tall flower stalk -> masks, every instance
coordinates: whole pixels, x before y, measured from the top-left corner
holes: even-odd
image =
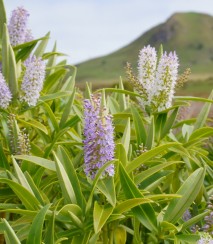
[[[32,56],[25,61],[25,65],[26,69],[21,86],[22,93],[21,97],[21,101],[27,102],[26,103],[30,106],[35,106],[40,96],[40,93],[43,87],[43,84],[45,76],[45,70],[46,66],[44,61],[40,58],[36,58],[35,56]]]
[[[9,21],[8,28],[10,38],[10,42],[12,46],[15,46],[21,44],[25,42],[31,41],[33,38],[30,30],[27,25],[28,23],[29,14],[27,10],[26,11],[23,7],[19,7],[12,11],[12,13],[11,17]]]
[[[10,102],[12,98],[12,95],[8,86],[7,85],[5,80],[1,72],[0,73],[0,107],[4,109],[6,109],[9,105]]]
[[[87,176],[91,177],[93,179],[97,173],[98,170],[107,162],[114,159],[114,151],[115,147],[114,140],[114,128],[112,124],[112,116],[108,112],[106,108],[101,106],[101,96],[96,97],[92,95],[90,99],[84,99],[84,117],[85,121],[84,128],[84,134],[85,138],[83,142],[84,142],[84,151],[85,165],[84,170]],[[108,166],[102,176],[103,177],[107,175],[112,176],[114,175],[114,165],[112,164]]]

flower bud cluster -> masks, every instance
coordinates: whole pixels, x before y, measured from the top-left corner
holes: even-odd
[[[197,244],[213,244],[213,239],[212,238],[208,233],[200,232],[199,235],[200,235],[200,239],[198,240]]]
[[[94,97],[92,94],[91,99],[84,99],[84,117],[85,121],[84,128],[84,134],[85,138],[83,142],[84,144],[84,155],[85,165],[84,170],[87,176],[91,177],[93,179],[97,173],[97,172],[103,165],[109,161],[114,159],[114,151],[115,147],[114,140],[114,128],[112,124],[112,116],[108,112],[106,108],[101,106],[101,96]],[[102,176],[103,177],[107,175],[112,176],[114,175],[114,164],[110,164],[106,169]]]

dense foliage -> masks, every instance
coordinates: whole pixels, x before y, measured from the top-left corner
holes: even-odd
[[[0,37],[2,70],[0,77],[0,189],[0,209],[1,219],[0,224],[1,242],[12,243],[44,244],[57,243],[102,243],[106,244],[139,243],[212,243],[213,227],[213,169],[211,138],[213,134],[212,121],[208,116],[212,103],[212,92],[208,99],[193,97],[173,97],[178,67],[176,54],[167,54],[160,51],[154,62],[153,70],[155,74],[152,82],[158,82],[158,88],[154,85],[147,89],[149,80],[146,75],[151,66],[142,59],[139,63],[142,75],[136,79],[129,66],[127,70],[130,82],[134,88],[134,92],[125,90],[121,80],[116,88],[108,88],[93,92],[91,86],[87,84],[83,93],[75,87],[76,67],[67,64],[66,60],[58,62],[57,57],[63,55],[56,50],[56,44],[51,52],[45,52],[50,33],[39,39],[28,38],[29,30],[25,20],[21,19],[25,33],[20,42],[14,40],[14,34],[11,38],[11,26],[16,19],[7,27],[3,2],[0,0]],[[188,106],[190,101],[203,102],[203,107],[197,118],[181,119],[181,108]],[[17,11],[24,11],[25,17],[30,16],[20,7]],[[143,84],[145,76],[147,83]],[[9,40],[13,37],[13,43]]]

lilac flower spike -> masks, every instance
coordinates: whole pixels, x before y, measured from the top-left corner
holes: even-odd
[[[9,105],[10,102],[12,98],[12,95],[9,89],[1,72],[0,73],[0,106],[1,108],[6,109]]]
[[[85,99],[84,102],[84,119],[85,117],[84,134],[85,138],[83,142],[84,142],[84,153],[85,165],[84,170],[87,176],[94,178],[98,170],[107,162],[114,159],[114,152],[115,146],[113,138],[114,128],[112,124],[112,116],[108,113],[106,108],[101,108],[101,100],[100,96],[96,97],[92,95],[90,99]],[[112,176],[114,175],[114,166],[112,163],[105,171],[102,176],[103,177],[107,175]]]
[[[35,56],[29,58],[25,61],[25,65],[26,69],[21,86],[22,93],[21,97],[21,101],[27,102],[29,106],[35,106],[40,95],[40,93],[43,87],[43,84],[45,76],[45,70],[46,66],[44,61],[40,58],[36,58]]]
[[[29,40],[29,35],[30,31],[27,27],[27,23],[29,16],[29,14],[27,10],[26,10],[22,7],[18,7],[18,8],[12,11],[12,15],[9,22],[8,29],[10,38],[10,42],[12,46],[15,46],[21,44],[25,42],[33,39],[31,34]]]

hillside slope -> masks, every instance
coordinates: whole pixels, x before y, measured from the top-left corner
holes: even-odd
[[[199,77],[213,77],[213,16],[197,13],[193,13],[177,13],[173,15],[164,23],[157,26],[146,32],[137,39],[128,45],[111,54],[84,62],[77,65],[78,69],[77,82],[83,82],[87,81],[98,82],[102,86],[115,82],[119,79],[119,75],[125,77],[124,68],[126,61],[133,63],[133,67],[137,67],[137,59],[139,51],[144,46],[149,44],[156,47],[158,49],[161,43],[164,45],[164,50],[171,51],[176,50],[180,60],[180,70],[184,70],[185,68],[190,67],[194,76]]]

